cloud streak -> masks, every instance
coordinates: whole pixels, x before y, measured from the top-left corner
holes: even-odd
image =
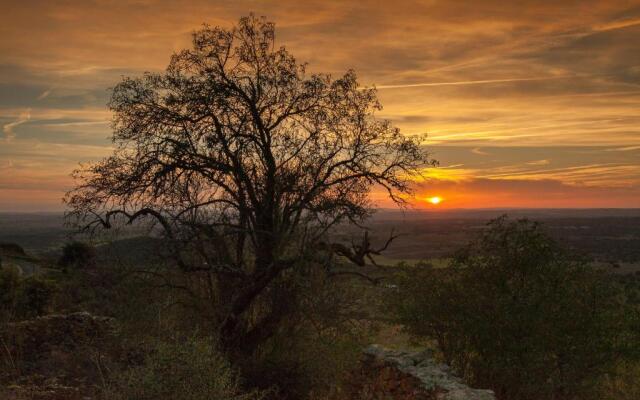
[[[542,81],[577,77],[575,76],[564,76],[542,77],[520,78],[487,79],[485,80],[458,81],[454,82],[430,82],[393,85],[377,85],[376,89],[396,89],[411,88],[430,87],[449,86],[472,85],[519,82]]]
[[[50,95],[52,90],[50,88],[42,93],[37,97],[37,100],[42,100],[46,98]]]
[[[8,143],[14,140],[16,136],[15,132],[15,128],[29,121],[31,117],[30,110],[25,110],[27,111],[22,112],[17,120],[6,124],[3,127],[3,131],[5,139]]]

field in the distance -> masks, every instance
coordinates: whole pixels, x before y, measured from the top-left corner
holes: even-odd
[[[470,240],[491,219],[504,214],[514,218],[526,217],[543,223],[557,240],[576,251],[602,263],[618,263],[621,272],[632,272],[640,268],[640,209],[548,209],[526,210],[513,209],[509,210],[458,210],[434,212],[379,210],[367,225],[371,230],[374,243],[381,244],[392,231],[400,235],[378,260],[383,264],[392,265],[402,261],[411,264],[421,260],[429,260],[436,264],[442,263],[454,252]],[[64,227],[62,213],[0,213],[0,242],[16,243],[32,253],[45,253],[60,247],[69,238],[70,230]],[[344,241],[359,240],[355,230],[342,227],[335,230],[335,234]]]
[[[368,224],[377,244],[383,243],[392,231],[399,236],[379,260],[381,263],[392,264],[402,261],[412,264],[422,260],[428,260],[437,266],[475,236],[490,220],[505,214],[512,218],[527,218],[543,223],[550,234],[566,247],[597,262],[618,264],[625,272],[640,270],[640,209],[551,209],[513,210],[459,210],[440,212],[394,211],[382,210],[377,213]],[[350,230],[343,230],[339,233],[346,239],[356,234]]]

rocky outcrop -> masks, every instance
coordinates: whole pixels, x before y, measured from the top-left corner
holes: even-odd
[[[370,383],[364,385],[360,388],[362,392],[377,392],[372,399],[384,394],[387,398],[396,400],[415,399],[438,400],[496,400],[493,392],[489,390],[472,389],[463,383],[461,379],[453,375],[447,365],[435,362],[430,351],[416,352],[406,352],[386,349],[376,345],[373,345],[366,349],[362,375],[367,376]],[[367,399],[366,394],[362,399]]]

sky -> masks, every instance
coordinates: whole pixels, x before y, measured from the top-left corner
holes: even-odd
[[[326,72],[336,76],[354,68],[362,85],[376,87],[384,108],[377,116],[390,119],[406,134],[428,133],[427,147],[441,166],[425,171],[425,177],[416,182],[413,203],[416,208],[593,207],[640,207],[640,0],[632,1],[382,1],[283,0],[279,1],[107,1],[0,0],[0,211],[63,211],[62,195],[74,185],[69,173],[80,164],[98,160],[111,153],[109,91],[124,76],[137,76],[146,71],[163,71],[172,53],[190,45],[190,34],[204,23],[229,27],[250,11],[276,22],[276,40],[314,72]],[[379,206],[390,205],[377,190],[372,196]],[[426,200],[436,196],[443,200],[436,205]]]

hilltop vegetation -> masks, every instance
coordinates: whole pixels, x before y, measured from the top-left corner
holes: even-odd
[[[191,295],[181,287],[195,283],[175,272],[166,260],[161,239],[128,239],[94,247],[73,243],[58,252],[59,257],[39,261],[43,267],[35,276],[22,276],[9,266],[0,270],[3,318],[5,324],[53,313],[69,314],[81,311],[116,318],[117,334],[96,347],[82,343],[71,347],[72,362],[88,366],[83,373],[62,362],[49,377],[65,387],[76,387],[84,396],[116,398],[171,398],[186,375],[195,380],[185,398],[261,398],[288,399],[316,398],[322,394],[336,398],[345,379],[352,379],[363,347],[374,341],[394,346],[429,346],[476,387],[495,389],[499,399],[632,399],[640,383],[630,371],[638,367],[640,283],[635,277],[595,268],[563,249],[543,232],[543,226],[501,219],[480,231],[469,244],[453,255],[451,266],[433,268],[424,262],[411,266],[366,266],[365,272],[380,283],[376,285],[355,276],[328,286],[321,275],[313,286],[306,285],[298,307],[311,318],[292,321],[252,360],[229,356],[218,348],[207,321],[193,305]],[[19,382],[20,387],[47,387],[43,381],[34,380],[29,371],[41,370],[48,357],[22,358],[18,352],[8,359],[5,351],[1,359],[5,366],[12,365],[2,377],[6,385]],[[395,322],[411,337],[404,340],[396,333]]]
[[[11,244],[2,246],[0,278],[0,396],[18,399],[189,399],[340,400],[379,399],[384,395],[369,388],[398,386],[388,375],[400,378],[404,400],[414,395],[417,381],[383,365],[377,374],[357,373],[364,346],[375,341],[426,347],[475,384],[494,391],[500,400],[586,400],[637,393],[640,381],[625,371],[638,368],[638,281],[620,273],[634,269],[640,232],[630,220],[573,220],[541,227],[526,220],[455,220],[401,223],[404,236],[373,219],[373,188],[380,190],[401,209],[428,168],[437,164],[423,144],[424,135],[406,135],[378,114],[382,107],[375,88],[361,87],[354,70],[337,77],[310,72],[283,47],[276,46],[274,23],[250,14],[231,28],[204,26],[193,34],[191,47],[173,54],[165,71],[124,78],[113,90],[109,106],[113,116],[113,154],[73,172],[77,185],[65,196],[67,226],[74,227],[75,237],[52,223],[39,232],[15,225]],[[422,358],[407,361],[439,374],[448,368]],[[349,385],[356,376],[384,379],[384,384]],[[598,263],[585,262],[563,244],[591,253]],[[434,386],[420,393],[422,399],[437,400],[443,388]],[[483,399],[494,397],[490,391],[478,390]],[[470,392],[457,381],[457,394]],[[431,266],[427,259],[438,257],[438,265]]]
[[[586,262],[562,249],[538,225],[525,220],[511,222],[503,218],[492,221],[476,240],[457,253],[448,269],[436,269],[428,265],[421,265],[405,272],[399,279],[399,288],[392,314],[415,336],[434,338],[445,361],[456,368],[467,380],[480,387],[492,388],[500,399],[572,399],[603,398],[598,386],[605,376],[614,376],[620,363],[637,363],[639,338],[637,329],[640,315],[634,299],[607,273],[590,267]]]

